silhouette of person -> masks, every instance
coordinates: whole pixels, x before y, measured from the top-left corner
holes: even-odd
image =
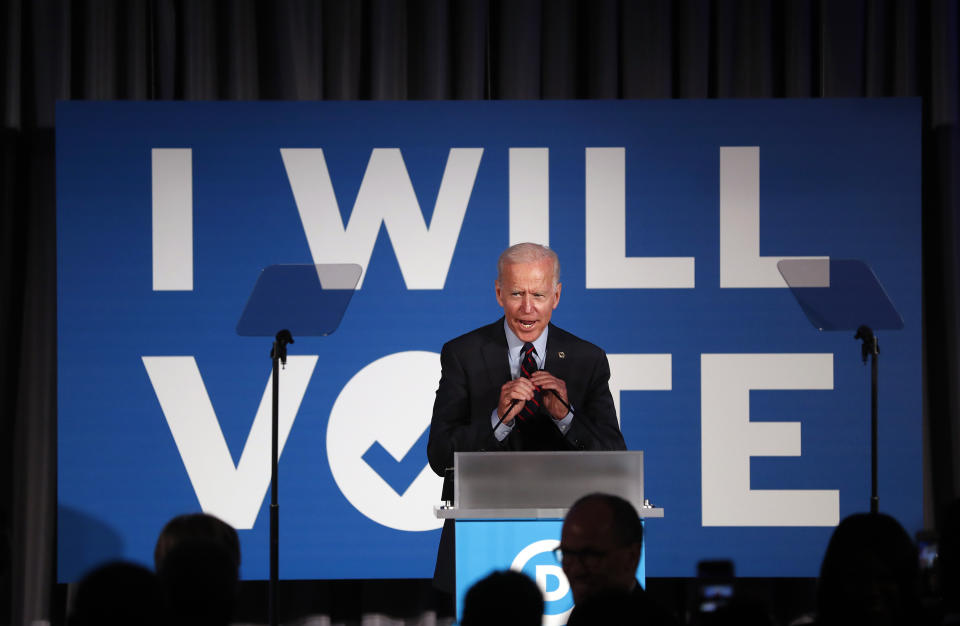
[[[495,624],[502,626],[537,626],[541,624],[544,608],[543,596],[539,588],[532,580],[522,573],[508,570],[492,573],[472,586],[465,595],[461,626],[484,626]]]
[[[642,523],[633,505],[618,496],[597,493],[584,496],[572,505],[563,523],[558,554],[564,572],[570,584],[576,605],[569,618],[569,625],[603,623],[597,620],[615,620],[608,623],[650,624],[654,625],[679,623],[656,604],[635,579],[641,555],[643,534]]]
[[[817,624],[821,626],[836,626],[854,624],[870,626],[915,625],[921,622],[918,557],[916,548],[908,534],[896,520],[888,515],[879,513],[858,513],[845,518],[833,532],[822,563],[817,592]]]

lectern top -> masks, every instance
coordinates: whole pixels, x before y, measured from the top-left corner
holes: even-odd
[[[566,510],[579,498],[590,493],[601,492],[618,495],[629,501],[640,511],[644,504],[643,451],[575,451],[571,452],[464,452],[455,454],[455,473],[454,504],[457,509],[496,509],[505,510],[553,509]]]

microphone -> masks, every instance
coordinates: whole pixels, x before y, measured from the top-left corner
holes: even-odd
[[[543,391],[552,393],[561,403],[567,410],[575,415],[575,413],[570,404],[563,399],[554,389],[547,389]],[[504,416],[510,413],[519,401],[519,399],[512,399],[507,410],[504,415]],[[503,424],[504,417],[498,416],[498,424],[496,428]],[[523,421],[523,420],[519,414],[514,418]]]
[[[567,403],[559,394],[556,390],[552,389],[548,389],[545,391],[552,393],[561,403],[568,411],[575,414],[570,404]]]
[[[553,389],[547,389],[543,391],[552,393],[570,413],[576,416],[576,414],[571,405],[566,401]],[[591,435],[599,440],[597,433],[593,426],[589,424],[589,419],[577,420]],[[511,411],[520,400],[514,398],[511,402],[506,413],[507,414]],[[503,417],[498,417],[498,426],[493,429],[496,430],[503,421]],[[580,449],[584,449],[581,444]],[[516,418],[519,419],[519,414]]]
[[[501,425],[503,425],[503,420],[506,415],[510,413],[510,412],[516,405],[519,401],[519,399],[513,399],[510,403],[507,410],[503,416],[498,416],[498,423],[494,430],[496,430]],[[519,414],[515,416],[515,419],[520,419]]]

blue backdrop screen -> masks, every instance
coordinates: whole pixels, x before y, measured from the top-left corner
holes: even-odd
[[[548,244],[561,255],[563,292],[552,321],[608,351],[612,386],[627,446],[645,451],[646,493],[666,516],[648,523],[646,566],[649,576],[693,576],[698,559],[731,557],[742,576],[813,576],[838,519],[869,506],[869,375],[852,332],[817,332],[776,270],[779,259],[860,259],[872,268],[905,321],[903,330],[880,332],[880,504],[912,532],[921,526],[920,108],[917,100],[628,102],[60,103],[57,112],[59,447],[58,577],[66,582],[108,557],[150,562],[158,530],[174,515],[206,509],[239,528],[245,578],[266,578],[268,557],[270,338],[238,337],[235,327],[261,268],[278,263],[358,263],[363,277],[338,330],[328,337],[297,337],[281,381],[281,577],[286,578],[407,578],[432,576],[440,523],[433,515],[441,484],[426,464],[426,443],[443,342],[500,317],[494,293],[495,259],[511,243],[530,240]]]

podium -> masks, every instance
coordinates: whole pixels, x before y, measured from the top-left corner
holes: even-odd
[[[570,452],[456,452],[454,463],[454,500],[434,508],[437,518],[456,520],[456,608],[459,621],[466,592],[476,582],[495,570],[511,569],[525,573],[535,580],[544,594],[545,606],[544,624],[564,625],[573,606],[569,585],[552,551],[559,545],[563,518],[570,506],[583,495],[599,492],[617,495],[632,503],[642,519],[664,517],[664,510],[651,505],[644,495],[643,451],[574,451]],[[645,549],[638,568],[637,579],[645,585]]]

